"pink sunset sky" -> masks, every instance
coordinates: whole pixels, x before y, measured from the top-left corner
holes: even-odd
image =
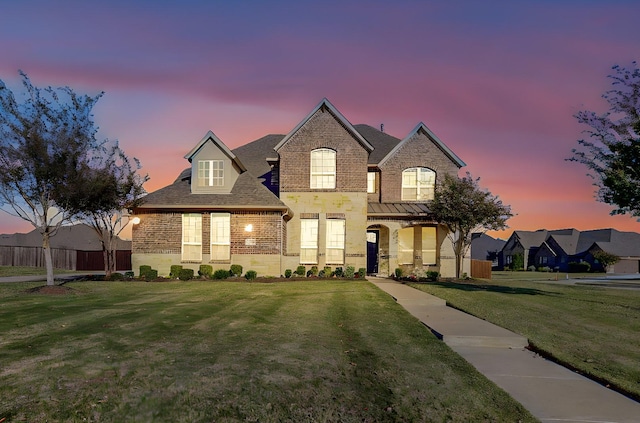
[[[183,157],[210,129],[232,149],[270,133],[287,134],[326,96],[352,124],[365,123],[377,127],[384,123],[385,132],[402,139],[421,121],[468,165],[459,174],[469,171],[518,214],[509,221],[510,230],[495,234],[505,239],[512,231],[574,227],[581,230],[614,227],[620,230],[640,231],[640,223],[630,216],[609,216],[610,206],[595,201],[592,183],[584,166],[566,161],[582,134],[573,114],[584,109],[605,112],[606,104],[601,95],[612,86],[607,77],[613,65],[631,66],[631,61],[640,59],[640,2],[619,0],[599,1],[333,1],[106,1],[7,1],[0,12],[0,78],[15,91],[21,90],[18,68],[26,72],[36,86],[69,86],[81,94],[106,93],[93,111],[102,138],[117,139],[128,155],[138,157],[150,179],[145,188],[150,192],[169,184],[188,163]],[[0,233],[26,232],[33,229],[28,223],[1,212]]]

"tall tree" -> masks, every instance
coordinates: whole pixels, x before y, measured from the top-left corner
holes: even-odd
[[[474,179],[468,171],[465,177],[460,178],[445,173],[443,181],[436,186],[434,198],[430,205],[431,212],[436,221],[447,226],[448,230],[448,237],[453,245],[456,258],[456,278],[460,277],[463,259],[468,252],[472,241],[472,234],[479,232],[483,233],[489,230],[501,230],[507,228],[507,220],[513,216],[510,206],[504,204],[487,190],[482,190],[479,185],[480,178]]]
[[[130,159],[119,146],[116,141],[93,156],[92,160],[76,169],[76,174],[71,182],[59,185],[57,196],[66,209],[91,226],[101,241],[104,260],[106,279],[110,278],[111,274],[116,271],[116,253],[119,236],[129,222],[128,211],[138,205],[146,192],[143,185],[148,179],[148,175],[142,176],[137,172],[141,167],[139,162],[136,158]]]
[[[615,207],[610,214],[629,214],[640,217],[640,70],[633,61],[633,67],[628,69],[617,65],[613,67],[614,74],[609,75],[613,88],[601,96],[609,103],[609,111],[600,115],[592,111],[580,111],[575,116],[578,122],[589,127],[583,133],[589,137],[578,141],[579,147],[572,150],[574,156],[568,160],[584,164],[589,170],[588,175],[594,179],[594,184],[597,188],[596,199]]]
[[[68,177],[90,159],[91,153],[104,147],[96,138],[97,129],[93,120],[92,110],[102,93],[93,97],[76,94],[71,88],[36,88],[24,72],[20,72],[25,92],[21,102],[0,79],[0,201],[3,210],[30,222],[42,235],[42,243],[45,260],[48,286],[54,284],[50,239],[62,224],[71,218],[72,213],[61,206],[56,197],[58,187],[65,181],[71,181]]]

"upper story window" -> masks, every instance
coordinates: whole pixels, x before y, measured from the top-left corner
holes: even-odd
[[[200,160],[198,163],[198,186],[203,187],[224,186],[224,175],[223,160]]]
[[[376,172],[368,172],[367,175],[367,193],[375,193],[377,192],[376,187]]]
[[[402,173],[402,201],[419,201],[432,200],[434,196],[436,173],[431,169],[420,167],[406,169]]]
[[[334,189],[336,186],[336,151],[329,149],[324,148],[311,151],[311,163],[310,188],[315,189]]]

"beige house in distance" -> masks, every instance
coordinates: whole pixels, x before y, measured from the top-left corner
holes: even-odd
[[[432,219],[428,210],[435,186],[445,172],[455,176],[464,163],[421,122],[402,140],[367,125],[353,125],[325,98],[288,135],[268,135],[231,151],[213,132],[208,132],[185,157],[190,164],[172,184],[147,195],[144,204],[132,211],[141,221],[132,231],[132,266],[135,271],[142,265],[150,265],[162,275],[168,275],[171,265],[178,264],[197,271],[200,264],[209,264],[215,269],[228,269],[233,264],[241,264],[244,270],[255,270],[259,276],[278,276],[303,264],[306,268],[343,267],[366,268],[368,274],[389,275],[398,267],[411,274],[435,269],[445,277],[455,277],[455,257],[444,227]],[[462,269],[469,270],[468,257]]]

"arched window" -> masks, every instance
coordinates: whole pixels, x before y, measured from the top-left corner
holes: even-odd
[[[334,189],[336,186],[336,151],[326,148],[322,148],[311,151],[310,187],[312,189]]]
[[[402,172],[402,201],[421,201],[432,200],[434,196],[436,173],[430,169],[422,167],[416,167],[407,169]]]

